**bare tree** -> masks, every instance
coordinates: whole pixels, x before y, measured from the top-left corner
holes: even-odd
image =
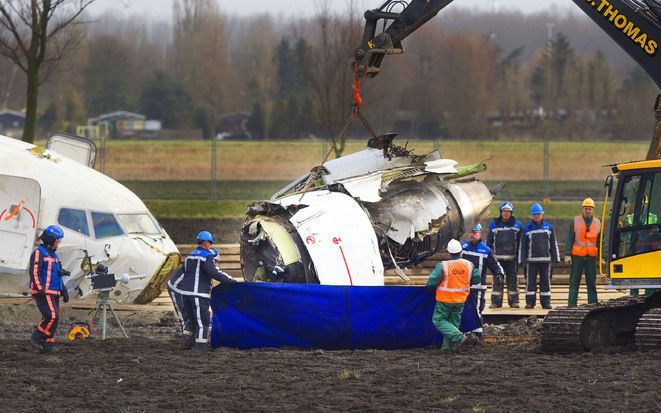
[[[216,3],[211,0],[179,0],[174,3],[174,39],[173,50],[174,72],[194,99],[196,106],[194,112],[196,126],[204,130],[207,137],[214,132],[219,116],[225,109],[225,103],[228,99],[226,92],[230,70],[228,66],[228,37],[225,30],[225,19]]]
[[[26,102],[26,116],[23,137],[23,141],[34,142],[36,119],[40,85],[63,58],[66,52],[79,44],[83,34],[77,27],[81,22],[77,19],[94,0],[0,0],[0,53],[8,58],[26,74],[27,81]]]
[[[317,99],[317,121],[321,132],[325,139],[330,140],[334,154],[339,159],[345,148],[345,137],[338,136],[351,110],[352,98],[352,82],[353,74],[350,67],[353,51],[360,41],[361,37],[361,15],[358,11],[356,0],[347,0],[346,18],[336,16],[331,13],[328,0],[318,0],[318,12],[314,19],[319,32],[313,47],[313,85]]]

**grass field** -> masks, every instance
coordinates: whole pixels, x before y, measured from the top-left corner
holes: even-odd
[[[245,200],[222,200],[218,201],[198,200],[148,200],[144,202],[157,219],[166,218],[199,218],[203,219],[222,218],[238,218],[245,217],[246,210],[251,201]],[[570,218],[580,213],[580,203],[573,201],[560,201],[548,203],[544,205],[547,218],[552,220]],[[528,212],[532,203],[531,201],[515,202],[516,217],[527,220],[529,216]],[[497,203],[493,204],[489,216],[497,216]],[[597,203],[596,214],[600,216],[603,203]]]
[[[205,200],[210,198],[211,185],[210,181],[123,181],[122,183],[134,192],[142,199],[152,200],[157,199],[167,200],[172,199],[200,199]],[[253,201],[267,199],[284,186],[290,181],[219,181],[217,185],[217,192],[218,200],[244,200]],[[552,200],[565,200],[582,199],[588,196],[599,200],[603,195],[603,181],[550,181],[549,186]],[[502,182],[506,185],[497,195],[497,200],[538,200],[543,198],[544,181],[494,181],[488,180],[484,183],[491,188]]]
[[[244,216],[247,206],[253,201],[267,199],[275,192],[322,161],[329,147],[318,141],[238,142],[219,142],[217,155],[218,201],[210,201],[210,175],[211,143],[207,141],[115,141],[108,143],[105,167],[106,174],[121,181],[145,200],[151,211],[159,218],[238,218]],[[407,145],[421,155],[439,147],[443,157],[457,160],[461,164],[472,163],[491,158],[487,163],[490,170],[478,176],[491,188],[499,183],[507,184],[496,199],[527,200],[516,202],[518,216],[525,218],[532,200],[541,200],[543,195],[543,143],[536,142],[412,141]],[[636,143],[552,142],[550,148],[550,192],[553,202],[545,206],[550,219],[566,219],[578,213],[576,201],[568,201],[590,196],[598,200],[601,196],[603,179],[610,171],[602,165],[644,158],[648,144]],[[364,141],[349,141],[346,154],[362,150],[365,146]]]
[[[208,180],[211,174],[211,144],[207,141],[112,141],[108,143],[105,172],[114,179],[125,181],[163,180],[198,181]],[[276,180],[285,181],[294,179],[322,161],[329,148],[320,141],[288,141],[244,142],[223,141],[218,143],[217,177],[221,180]],[[438,144],[444,157],[454,159],[462,164],[473,163],[494,157],[488,162],[489,170],[480,177],[487,180],[541,180],[543,176],[543,144],[539,142],[451,141],[411,141],[408,146],[420,154],[434,150]],[[550,146],[550,180],[602,181],[609,171],[603,165],[645,158],[648,144],[643,143],[552,142]],[[349,141],[346,154],[362,150],[365,146],[365,141]]]

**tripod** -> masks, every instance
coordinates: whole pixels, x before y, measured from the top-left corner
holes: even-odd
[[[105,288],[99,290],[97,302],[92,319],[94,320],[101,310],[102,316],[102,340],[106,340],[107,318],[107,312],[109,309],[112,314],[124,337],[128,339],[128,335],[125,330],[118,316],[114,310],[109,300],[109,295],[113,288]]]

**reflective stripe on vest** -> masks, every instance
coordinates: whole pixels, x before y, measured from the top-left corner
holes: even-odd
[[[442,267],[443,279],[436,291],[436,301],[449,304],[463,304],[470,293],[470,283],[474,267],[472,263],[464,259],[458,259],[456,260],[444,261],[441,263]]]
[[[572,255],[583,257],[587,256],[594,257],[598,255],[597,241],[601,228],[601,224],[598,218],[593,218],[589,231],[586,227],[584,218],[581,216],[574,217],[574,243],[572,249]]]

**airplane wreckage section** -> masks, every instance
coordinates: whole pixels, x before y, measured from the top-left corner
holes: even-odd
[[[384,284],[384,269],[394,268],[402,278],[407,279],[399,267],[414,265],[444,248],[450,239],[457,238],[486,215],[493,196],[487,187],[473,176],[487,169],[484,163],[459,167],[455,161],[443,158],[438,151],[419,156],[404,147],[392,145],[393,134],[369,140],[367,149],[339,159],[328,161],[282,189],[269,200],[251,204],[241,235],[241,261],[245,280],[312,284],[376,286]]]

